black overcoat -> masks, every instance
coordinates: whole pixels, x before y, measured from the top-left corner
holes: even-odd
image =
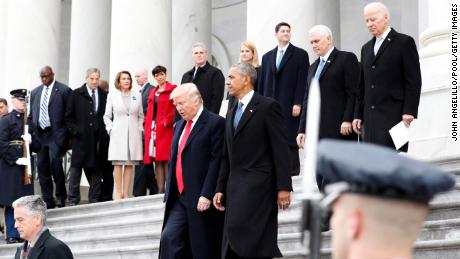
[[[222,73],[222,71],[206,62],[206,63],[203,67],[199,67],[197,72],[193,78],[195,67],[184,73],[180,84],[188,83],[192,82],[196,85],[201,95],[203,100],[203,104],[206,109],[218,115],[220,110],[223,98],[225,85],[225,79]],[[177,119],[181,118],[176,116]]]
[[[364,140],[369,142],[387,146],[394,149],[395,147],[388,131],[391,128],[402,120],[402,114],[408,114],[417,117],[418,108],[421,90],[421,76],[419,58],[416,46],[414,40],[410,36],[396,32],[393,27],[380,47],[376,56],[374,53],[375,36],[363,46],[361,50],[361,75],[356,108],[355,117],[363,120],[364,130]],[[402,151],[407,151],[407,147]]]
[[[248,257],[280,257],[281,253],[277,245],[278,217],[277,196],[278,190],[292,190],[289,157],[289,147],[287,143],[286,130],[280,104],[274,100],[255,93],[245,109],[236,130],[233,130],[233,119],[237,104],[237,102],[227,114],[224,145],[224,156],[222,161],[220,173],[216,191],[224,193],[225,218],[223,247],[227,249],[228,243],[239,256]],[[226,253],[226,249],[222,251],[223,259]]]
[[[320,75],[319,79],[321,102],[319,138],[348,139],[353,140],[358,140],[355,133],[345,136],[340,134],[340,130],[342,122],[347,122],[352,123],[354,112],[354,108],[359,81],[359,64],[356,56],[352,53],[338,50],[335,47],[328,58]],[[299,129],[299,133],[305,133],[309,89],[318,67],[319,63],[319,57],[310,67],[308,75],[308,84],[304,99]]]
[[[300,116],[292,117],[292,109],[294,105],[302,105],[304,95],[307,84],[307,78],[309,66],[309,58],[306,51],[291,44],[289,44],[279,66],[279,69],[276,68],[276,56],[278,51],[277,47],[263,55],[262,59],[261,70],[259,74],[258,85],[258,91],[261,95],[273,98],[278,101],[281,105],[286,122],[288,133],[288,142],[290,146],[296,147],[296,137],[299,126]]]
[[[101,162],[107,161],[109,138],[103,120],[107,97],[107,93],[99,88],[97,88],[98,94],[98,104],[97,113],[94,112],[93,103],[92,99],[88,93],[86,85],[83,86],[73,91],[68,100],[68,104],[66,114],[66,125],[72,137],[72,155],[71,166],[78,168],[95,168]]]

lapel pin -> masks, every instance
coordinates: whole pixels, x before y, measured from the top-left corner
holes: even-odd
[[[253,111],[254,110],[250,110],[251,114]]]
[[[327,60],[327,63],[331,63],[331,61],[329,60]]]

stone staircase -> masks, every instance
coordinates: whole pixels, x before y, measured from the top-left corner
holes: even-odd
[[[83,205],[50,210],[48,212],[48,226],[53,234],[67,243],[72,250],[75,258],[108,258],[112,259],[123,258],[158,258],[158,253],[160,234],[164,209],[162,202],[163,194],[125,200]],[[435,161],[440,166],[454,175],[458,182],[453,191],[438,196],[431,204],[431,212],[428,218],[415,246],[415,258],[426,259],[441,259],[460,258],[460,158],[449,158]],[[290,209],[279,213],[279,245],[285,258],[296,259],[307,258],[306,249],[301,242],[301,232],[299,226],[301,215],[301,203],[295,196]],[[0,259],[13,258],[17,245],[0,244]],[[323,235],[323,241],[322,258],[330,258],[331,253],[330,244],[331,233],[326,231]],[[294,190],[301,190],[301,177],[293,178]]]

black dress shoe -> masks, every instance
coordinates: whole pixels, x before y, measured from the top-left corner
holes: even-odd
[[[56,207],[59,208],[65,207],[65,200],[64,202],[60,201],[62,202],[57,201],[56,203]]]

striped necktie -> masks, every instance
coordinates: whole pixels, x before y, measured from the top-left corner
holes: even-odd
[[[44,129],[49,126],[50,126],[49,123],[48,104],[48,97],[49,93],[48,94],[49,88],[50,87],[46,86],[44,88],[45,93],[44,91],[43,97],[41,101],[39,119],[39,126],[43,129]]]

